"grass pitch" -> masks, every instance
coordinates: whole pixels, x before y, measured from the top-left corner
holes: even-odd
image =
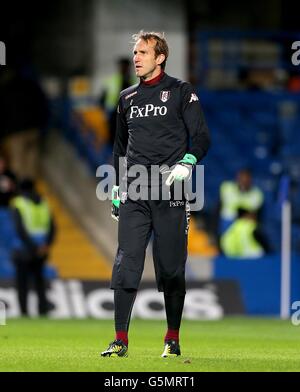
[[[114,336],[112,321],[94,320],[65,320],[29,319],[9,319],[6,326],[0,326],[0,371],[67,371],[82,372],[91,371],[95,372],[118,371],[165,372],[216,371],[300,371],[300,327],[293,326],[290,321],[283,321],[272,319],[244,318],[226,318],[220,321],[182,321],[181,342],[182,356],[170,359],[160,358],[163,348],[163,338],[165,331],[165,321],[131,320],[129,358],[100,358],[99,353],[105,349]]]

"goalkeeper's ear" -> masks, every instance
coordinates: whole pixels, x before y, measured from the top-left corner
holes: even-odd
[[[156,64],[159,65],[160,65],[165,61],[166,57],[165,55],[161,53],[162,54],[159,54],[156,58]]]

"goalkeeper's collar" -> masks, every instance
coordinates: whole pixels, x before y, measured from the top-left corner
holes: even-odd
[[[142,84],[146,86],[151,86],[159,83],[165,74],[163,70],[162,70],[160,74],[154,78],[147,81],[143,80],[142,78],[140,79]]]

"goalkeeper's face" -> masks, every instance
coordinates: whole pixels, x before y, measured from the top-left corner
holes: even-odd
[[[147,41],[149,42],[139,39],[135,45],[133,51],[133,59],[136,75],[136,76],[141,78],[146,81],[154,78],[160,74],[161,70],[160,64],[164,61],[165,57],[162,53],[156,57],[154,48],[156,43],[155,40]]]

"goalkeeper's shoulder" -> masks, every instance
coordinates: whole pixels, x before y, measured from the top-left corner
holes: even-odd
[[[122,99],[126,100],[130,98],[136,94],[138,89],[139,83],[137,83],[125,89],[120,92],[120,99]]]

